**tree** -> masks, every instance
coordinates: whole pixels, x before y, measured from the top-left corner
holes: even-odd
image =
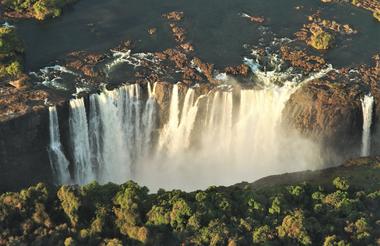
[[[297,210],[292,213],[293,214],[288,215],[283,219],[282,224],[278,227],[277,228],[278,234],[280,238],[286,238],[293,239],[299,242],[300,244],[305,245],[309,245],[312,243],[311,238],[308,232],[308,226],[302,210]]]

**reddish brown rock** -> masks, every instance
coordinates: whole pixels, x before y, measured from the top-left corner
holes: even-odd
[[[185,33],[185,29],[176,25],[177,24],[172,23],[171,25],[170,23],[171,30],[176,41],[180,43],[184,42],[186,38]]]
[[[67,57],[65,66],[68,68],[78,71],[80,71],[86,76],[91,77],[95,77],[100,76],[99,72],[96,70],[95,66],[104,60],[105,56],[101,54],[92,53],[88,53],[80,51],[81,52],[74,52],[70,53]]]
[[[181,21],[184,17],[184,13],[179,11],[174,11],[161,15],[165,18],[172,21]]]
[[[234,75],[240,75],[245,77],[248,76],[249,72],[249,67],[245,64],[240,64],[242,65],[226,67],[224,70],[227,74]]]
[[[281,46],[280,49],[282,59],[290,63],[290,65],[294,67],[299,68],[306,72],[317,71],[321,70],[324,66],[325,66],[326,62],[323,58],[319,56],[309,55],[304,51],[302,50],[292,50],[290,47],[286,46]]]
[[[187,42],[187,43],[180,44],[180,46],[184,51],[188,53],[189,52],[193,52],[194,50],[194,48],[191,43]]]
[[[253,22],[261,24],[262,23],[265,21],[264,17],[260,16],[250,16],[250,21]]]
[[[198,67],[203,74],[207,78],[210,83],[215,84],[219,83],[218,81],[213,78],[214,65],[202,62],[199,58],[195,57],[192,61],[195,66]]]
[[[174,49],[168,49],[164,51],[163,54],[165,54],[167,58],[168,59],[175,63],[175,65],[177,68],[182,70],[183,69],[187,66],[188,62],[186,54],[183,53],[178,50]]]

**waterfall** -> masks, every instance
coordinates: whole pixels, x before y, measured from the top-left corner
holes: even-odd
[[[98,180],[102,178],[100,174],[104,173],[105,169],[104,168],[104,161],[102,151],[103,146],[101,145],[102,141],[101,137],[103,134],[101,126],[101,118],[99,117],[100,113],[99,112],[100,108],[98,100],[98,94],[92,94],[89,98],[90,103],[89,124],[89,140],[91,152],[91,162],[96,168],[95,172]]]
[[[49,107],[49,123],[50,143],[48,152],[52,170],[54,175],[56,184],[67,184],[71,182],[70,174],[68,169],[69,165],[69,161],[66,158],[62,150],[60,139],[59,127],[58,118],[57,114],[56,107]]]
[[[362,108],[363,114],[363,124],[362,143],[361,156],[368,156],[370,155],[371,141],[371,134],[372,116],[374,103],[374,99],[373,96],[369,95],[365,95],[363,99],[361,99]]]
[[[152,137],[153,132],[157,126],[156,124],[157,120],[156,114],[157,110],[156,106],[157,104],[156,100],[154,96],[154,90],[152,91],[150,83],[148,83],[148,94],[149,96],[146,103],[142,118],[142,126],[144,131],[142,147],[142,154],[141,158],[146,158],[148,154],[152,151],[153,145],[153,135]]]
[[[71,145],[73,155],[74,163],[74,178],[76,183],[81,184],[85,184],[94,180],[95,178],[94,172],[91,161],[91,157],[89,140],[88,127],[86,112],[83,98],[70,100],[70,118],[69,123],[70,127]]]
[[[188,88],[182,105],[180,105],[178,97],[178,86],[174,84],[170,102],[169,119],[160,132],[158,150],[150,160],[138,163],[138,171],[136,177],[138,181],[150,187],[176,188],[189,189],[203,188],[213,184],[232,184],[246,180],[251,181],[265,176],[284,172],[305,170],[307,168],[318,168],[321,164],[319,146],[301,137],[296,133],[283,128],[281,124],[282,112],[291,95],[298,87],[295,83],[285,82],[282,87],[277,86],[267,87],[260,90],[249,89],[241,90],[240,93],[231,88],[221,88],[213,91],[196,99],[194,89]],[[197,116],[202,107],[206,107],[205,113],[201,118],[201,122],[197,122]],[[199,99],[206,99],[206,104],[201,104]],[[200,135],[194,139],[194,134]],[[238,97],[233,96],[237,93]]]
[[[178,147],[173,145],[174,136],[179,125],[180,110],[179,109],[179,89],[177,83],[173,86],[170,104],[169,115],[169,119],[167,123],[162,130],[162,131],[160,135],[159,144],[158,148],[162,151],[171,151],[168,149],[174,147],[172,148]]]
[[[147,85],[147,97],[145,98],[139,85],[126,85],[111,91],[105,90],[99,94],[91,95],[89,99],[89,120],[87,121],[83,98],[70,100],[70,134],[72,142],[73,167],[75,182],[81,184],[89,182],[95,179],[102,183],[111,182],[122,183],[130,179],[140,182],[153,190],[159,188],[178,188],[189,190],[206,187],[213,184],[224,185],[234,184],[243,180],[252,181],[265,176],[285,172],[297,171],[319,167],[321,160],[319,152],[319,146],[301,137],[295,132],[283,128],[281,121],[283,108],[293,92],[298,88],[297,83],[284,81],[282,86],[265,86],[261,89],[238,89],[228,86],[222,86],[214,89],[205,95],[197,96],[197,88],[187,88],[182,101],[178,83],[173,86],[169,104],[168,117],[161,129],[157,129],[159,116],[156,98],[156,86]]]

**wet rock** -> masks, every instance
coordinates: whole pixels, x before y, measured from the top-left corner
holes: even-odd
[[[171,30],[176,41],[180,43],[182,43],[184,42],[186,38],[185,33],[186,33],[184,28],[180,27],[177,25],[173,23],[171,25],[170,23]]]
[[[250,19],[251,22],[259,23],[260,24],[264,22],[265,21],[264,17],[258,16],[251,16]]]
[[[161,117],[159,121],[161,127],[168,119],[168,111],[170,107],[170,101],[172,92],[173,84],[166,82],[157,82],[155,85],[155,96],[160,113],[159,114]]]
[[[165,58],[168,59],[174,63],[177,68],[182,70],[183,69],[187,66],[188,62],[188,60],[186,54],[183,53],[176,49],[166,49],[161,56],[162,57],[164,57],[165,54]]]
[[[184,17],[184,13],[179,11],[174,11],[161,15],[165,18],[172,21],[181,21]]]
[[[105,55],[94,53],[88,53],[81,51],[77,51],[79,52],[73,52],[69,54],[68,55],[65,62],[65,66],[68,68],[78,71],[82,72],[85,76],[92,77],[97,77],[101,76],[100,72],[96,69],[96,67],[99,63],[103,61],[105,57]]]
[[[207,78],[210,83],[214,84],[218,84],[220,82],[216,80],[215,80],[213,76],[214,68],[214,66],[215,65],[202,62],[199,58],[195,57],[194,59],[193,57],[192,63],[195,67],[201,71],[203,75]]]
[[[265,23],[265,18],[261,16],[257,16],[251,15],[253,16],[243,13],[242,16],[243,18],[247,18],[250,21],[255,23],[262,24],[264,21]]]
[[[248,76],[250,70],[248,66],[245,64],[240,64],[242,65],[226,67],[224,70],[227,74],[234,75],[239,75],[244,77]]]
[[[360,99],[365,92],[362,85],[346,81],[335,81],[330,78],[312,80],[305,84],[292,95],[286,104],[283,114],[284,119],[287,124],[297,129],[304,135],[320,140],[328,146],[335,149],[342,147],[345,151],[351,147],[357,150],[360,142],[362,130],[362,112]],[[337,152],[342,153],[343,149]]]
[[[300,50],[295,50],[290,47],[286,46],[281,46],[280,49],[282,59],[290,63],[291,66],[294,67],[302,69],[305,72],[319,71],[320,70],[325,66],[326,62],[323,58],[319,56],[311,55],[307,54],[306,51]]]
[[[193,52],[194,50],[194,48],[190,42],[185,43],[181,44],[180,45],[180,46],[184,51],[188,53],[189,52]]]
[[[157,28],[149,28],[148,31],[149,35],[153,35],[157,33]]]
[[[351,2],[354,6],[368,10],[374,12],[372,13],[376,13],[380,12],[380,2],[376,0],[354,0],[356,1],[351,1]]]

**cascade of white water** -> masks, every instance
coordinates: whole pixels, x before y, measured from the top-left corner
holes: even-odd
[[[131,157],[130,152],[127,145],[128,141],[132,141],[131,138],[132,131],[126,128],[134,124],[124,121],[130,118],[130,112],[129,108],[124,106],[129,106],[129,99],[125,93],[125,87],[120,88],[112,91],[105,91],[99,95],[95,95],[95,99],[99,106],[98,118],[100,119],[100,126],[102,130],[101,137],[102,142],[101,155],[104,161],[103,169],[100,172],[100,181],[103,182],[111,181],[118,182],[131,178],[131,166],[129,165]]]
[[[99,107],[97,97],[98,97],[97,93],[92,95],[90,95],[89,102],[90,100],[89,122],[89,138],[91,153],[91,162],[94,167],[95,165],[96,176],[98,180],[101,178],[100,174],[104,172],[104,160],[102,154],[102,148],[101,141],[102,129],[100,123],[101,120],[99,116]]]
[[[91,161],[91,156],[89,140],[88,127],[86,112],[83,98],[78,99],[74,99],[70,100],[70,118],[69,122],[70,128],[70,134],[72,142],[71,144],[74,162],[74,178],[76,183],[81,184],[85,184],[94,180],[95,176],[94,170]]]
[[[59,126],[58,117],[56,107],[49,107],[49,127],[50,139],[49,152],[48,150],[51,166],[55,180],[57,184],[69,184],[71,181],[70,174],[68,169],[69,165],[69,162],[63,153],[60,139]]]
[[[143,137],[141,138],[144,140],[142,146],[142,154],[141,158],[146,158],[149,153],[151,153],[153,146],[153,138],[152,134],[155,129],[156,129],[157,125],[157,115],[156,117],[157,104],[156,100],[154,96],[154,92],[151,88],[150,83],[148,83],[148,88],[149,94],[142,117],[142,126],[144,133]]]
[[[101,183],[111,181],[120,183],[134,177],[136,163],[145,158],[152,147],[152,133],[156,127],[156,101],[152,92],[144,107],[141,97],[141,90],[138,84],[127,85],[111,91],[106,90],[99,95],[95,94],[90,97],[90,115],[91,119],[97,119],[98,124],[89,122],[90,134],[91,152],[98,165],[98,178]]]
[[[184,102],[181,113],[178,112],[179,109],[177,107],[173,107],[174,109],[173,113],[175,118],[173,124],[168,124],[170,136],[170,142],[167,142],[166,150],[169,155],[173,155],[188,148],[190,144],[190,140],[191,134],[193,128],[198,108],[197,104],[195,101],[195,90],[191,88],[188,89],[184,99]],[[175,99],[173,103],[179,103]],[[179,114],[181,117],[177,118]]]
[[[368,156],[370,155],[371,141],[371,134],[372,116],[374,103],[374,99],[373,96],[369,95],[365,95],[363,99],[361,101],[362,105],[363,117],[363,127],[362,140],[362,144],[361,155],[364,156]]]
[[[249,89],[236,90],[228,86],[217,87],[207,95],[196,98],[195,88],[187,89],[183,102],[180,103],[179,85],[173,85],[169,108],[168,119],[163,128],[157,131],[158,112],[156,98],[156,84],[152,87],[148,84],[148,98],[144,101],[139,84],[126,85],[114,90],[90,96],[89,131],[86,133],[86,115],[83,100],[76,99],[69,103],[72,107],[70,127],[73,143],[83,142],[83,146],[73,149],[75,177],[75,183],[86,183],[96,174],[97,180],[103,183],[111,181],[121,183],[129,179],[134,179],[154,189],[158,187],[190,189],[203,188],[212,184],[231,184],[245,180],[251,181],[267,175],[319,167],[320,159],[318,146],[302,138],[288,129],[284,130],[281,124],[282,111],[288,99],[300,84],[307,82],[309,78],[297,82],[287,82],[286,76],[277,77],[275,73],[268,75],[274,77],[267,80],[262,79],[263,73],[258,75],[256,81],[263,88],[259,90]],[[80,176],[86,166],[89,174]],[[279,81],[282,86],[273,85],[272,81]],[[323,76],[316,73],[313,77]]]
[[[159,147],[158,145],[159,150],[166,151],[168,150],[168,146],[171,147],[169,148],[174,147],[172,143],[173,137],[177,128],[178,128],[179,124],[180,111],[179,108],[179,89],[177,84],[176,83],[173,87],[171,98],[169,113],[169,118],[167,124],[164,126],[160,135],[159,142]]]

